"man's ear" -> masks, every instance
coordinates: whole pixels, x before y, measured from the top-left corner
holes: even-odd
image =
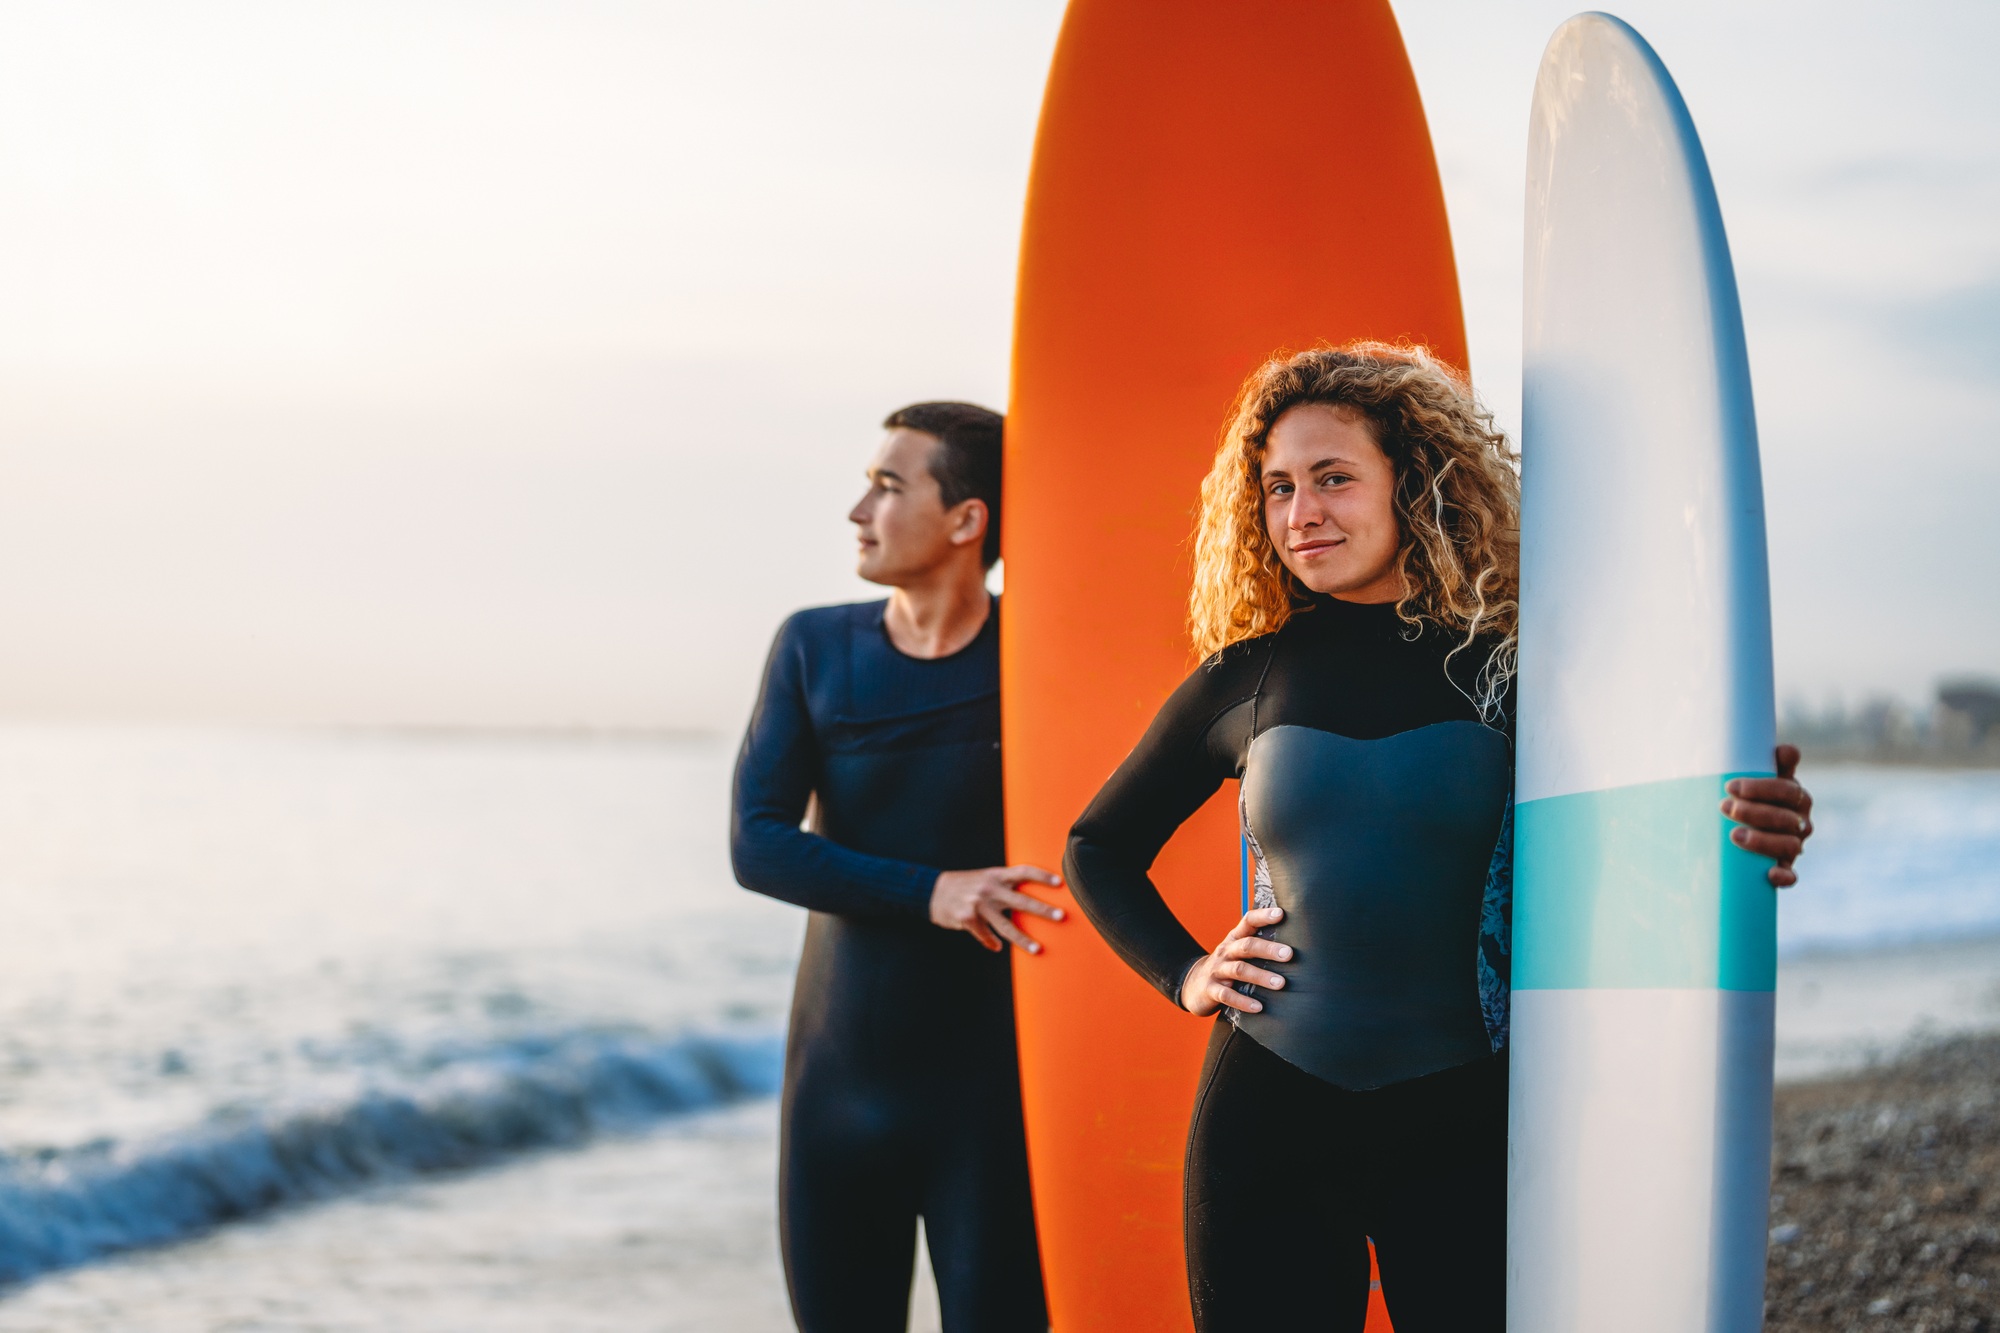
[[[953,544],[959,546],[980,542],[984,537],[990,517],[989,508],[982,499],[971,498],[954,507],[958,512],[951,531],[950,539]]]

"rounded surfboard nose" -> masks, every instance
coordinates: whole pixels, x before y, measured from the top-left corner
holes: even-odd
[[[1464,340],[1446,213],[1417,89],[1387,0],[1072,0],[1055,54],[1038,133],[1023,236],[1007,449],[1002,675],[1010,858],[1056,866],[1071,824],[1189,669],[1187,545],[1202,480],[1239,383],[1272,352],[1364,338],[1419,341],[1462,368]],[[1065,1331],[1190,1328],[1181,1225],[1181,1164],[1208,1024],[1189,1018],[1147,987],[1082,922],[1039,932],[1046,953],[1014,960],[1030,1156],[1053,1321]],[[1154,868],[1165,897],[1200,938],[1215,940],[1238,918],[1239,855],[1233,791],[1224,791],[1181,830]]]

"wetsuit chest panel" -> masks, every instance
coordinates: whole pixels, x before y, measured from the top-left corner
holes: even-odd
[[[818,830],[847,847],[949,869],[966,869],[1005,862],[997,694],[895,716],[864,719],[838,718],[823,726]]]
[[[1272,934],[1296,950],[1283,991],[1258,991],[1262,1013],[1233,1015],[1244,1032],[1292,1063],[1343,1088],[1373,1088],[1445,1069],[1491,1053],[1479,995],[1478,948],[1486,879],[1510,794],[1512,750],[1504,735],[1479,723],[1453,720],[1366,741],[1296,724],[1270,727],[1250,741],[1243,779],[1243,811],[1285,920]]]
[[[895,650],[884,629],[882,602],[834,609],[817,648],[808,699],[816,745],[817,832],[852,850],[943,869],[968,869],[1005,862],[997,645],[997,610],[968,647],[944,659],[914,659]]]
[[[829,753],[848,753],[864,751],[908,751],[972,741],[997,744],[1000,722],[998,691],[989,691],[976,696],[920,708],[872,716],[840,715],[828,719],[820,728],[821,741]]]

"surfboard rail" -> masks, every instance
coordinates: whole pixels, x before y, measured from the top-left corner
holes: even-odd
[[[1761,1327],[1768,1195],[1776,904],[1765,861],[1734,846],[1719,807],[1728,778],[1771,772],[1775,728],[1762,485],[1742,319],[1721,212],[1694,123],[1665,65],[1640,35],[1617,18],[1592,12],[1567,21],[1549,41],[1534,93],[1527,190],[1524,318],[1523,513],[1510,1131],[1509,1326],[1544,1333],[1751,1333]]]
[[[1010,858],[1058,865],[1070,825],[1193,665],[1184,628],[1193,507],[1239,382],[1273,351],[1366,337],[1427,343],[1447,362],[1465,366],[1465,342],[1445,205],[1415,81],[1387,0],[1071,0],[1054,57],[1039,125],[1022,240],[1007,448],[1003,539],[1008,601],[1001,646]],[[1190,1328],[1182,1246],[1180,1165],[1207,1029],[1152,993],[1081,920],[1041,934],[1047,952],[1015,963],[1025,1114],[1052,1316],[1062,1331]],[[1235,793],[1224,791],[1180,830],[1153,870],[1169,902],[1200,938],[1217,939],[1239,916]]]

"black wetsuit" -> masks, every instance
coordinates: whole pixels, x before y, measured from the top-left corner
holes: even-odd
[[[934,661],[908,657],[891,645],[879,602],[814,609],[796,614],[780,629],[736,770],[731,848],[737,877],[746,887],[811,909],[792,1007],[782,1111],[781,1224],[785,1265],[795,1315],[804,1333],[900,1333],[906,1327],[916,1219],[922,1216],[947,1333],[1044,1331],[1047,1321],[1024,1149],[1009,959],[928,920],[930,895],[939,872],[1005,864],[997,662],[997,606],[972,644]],[[811,800],[814,827],[800,828]]]
[[[1315,598],[1277,633],[1230,646],[1185,680],[1073,829],[1065,869],[1075,897],[1117,951],[1171,1000],[1206,949],[1174,918],[1145,873],[1170,834],[1227,779],[1236,778],[1257,903],[1285,908],[1285,921],[1265,933],[1294,946],[1283,989],[1255,992],[1265,1009],[1216,1023],[1190,1131],[1185,1218],[1192,1300],[1202,1333],[1251,1328],[1362,1329],[1368,1290],[1366,1239],[1374,1240],[1397,1333],[1498,1333],[1504,1326],[1507,962],[1511,890],[1511,695],[1476,706],[1493,644],[1479,641],[1452,655],[1458,639],[1431,626],[1418,635],[1389,608]]]

